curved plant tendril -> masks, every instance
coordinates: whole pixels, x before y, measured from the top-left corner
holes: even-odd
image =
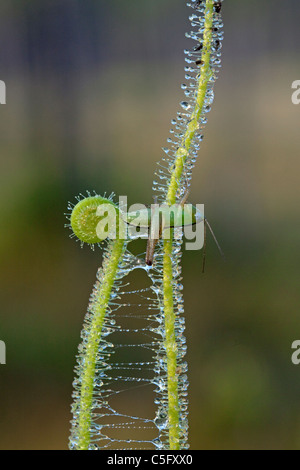
[[[209,81],[214,80],[211,59],[213,44],[213,32],[218,33],[220,25],[214,27],[214,20],[219,20],[221,6],[221,2],[216,2],[212,0],[206,0],[205,5],[203,31],[203,37],[192,36],[200,43],[193,51],[201,51],[201,56],[193,60],[196,66],[200,65],[200,75],[198,71],[196,78],[196,83],[193,99],[195,103],[182,102],[183,109],[192,109],[186,121],[186,129],[179,137],[179,145],[175,153],[175,161],[170,167],[171,174],[167,188],[162,191],[166,193],[166,203],[170,205],[175,204],[178,190],[185,185],[181,182],[185,169],[185,165],[190,153],[191,148],[199,127],[199,122],[203,113],[207,98]],[[173,252],[173,238],[164,240],[163,251],[163,294],[166,338],[165,343],[167,357],[168,375],[168,389],[169,441],[171,450],[180,450],[180,439],[181,435],[180,424],[180,409],[178,391],[177,356],[178,354],[175,330],[174,295],[174,281],[172,260],[176,259]],[[202,2],[193,1],[190,5],[195,8],[201,7]],[[197,15],[191,17],[192,24],[197,19]],[[190,57],[193,55],[188,53]]]
[[[172,240],[165,240],[164,243],[163,268],[163,282],[164,304],[165,328],[165,332],[166,338],[165,343],[167,359],[168,389],[168,410],[169,440],[171,450],[176,450],[180,449],[180,431],[179,420],[180,412],[178,388],[177,361],[177,354],[178,354],[175,330],[175,317],[173,301],[174,296],[173,287],[173,270],[172,261],[173,249]]]
[[[85,450],[89,449],[90,441],[90,432],[91,426],[94,385],[97,355],[100,340],[104,321],[112,291],[113,286],[117,275],[119,263],[123,256],[125,241],[120,235],[123,233],[120,224],[122,219],[117,216],[117,236],[115,240],[110,240],[107,250],[110,256],[105,256],[102,268],[102,272],[101,287],[97,293],[92,299],[92,305],[88,308],[93,314],[87,331],[86,340],[83,344],[84,352],[82,360],[83,371],[81,374],[81,390],[78,414],[77,445],[77,450]],[[97,210],[99,206],[104,205],[112,206],[118,215],[118,209],[111,199],[107,199],[99,196],[84,198],[73,208],[70,218],[71,228],[80,241],[91,244],[99,242],[96,230],[100,219],[97,215]]]

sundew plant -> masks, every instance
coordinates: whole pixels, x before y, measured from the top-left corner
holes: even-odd
[[[77,198],[76,204],[69,204],[69,225],[73,234],[81,243],[104,249],[102,267],[98,269],[97,278],[90,299],[82,330],[75,371],[72,411],[73,415],[69,447],[76,450],[119,449],[140,449],[175,450],[188,449],[188,381],[187,374],[184,308],[182,292],[181,263],[183,240],[183,232],[178,221],[170,224],[169,237],[155,236],[153,262],[145,263],[145,252],[135,256],[131,251],[131,244],[136,237],[128,235],[128,215],[125,207],[115,201],[115,194],[108,197],[88,192]],[[190,0],[187,4],[192,11],[190,17],[192,31],[186,35],[191,40],[191,48],[186,51],[186,83],[181,85],[185,96],[181,103],[181,109],[172,123],[171,135],[156,173],[153,189],[157,204],[173,206],[186,199],[187,191],[191,183],[192,173],[203,136],[203,132],[214,97],[213,88],[221,62],[220,57],[223,29],[221,14],[223,1],[205,0]],[[105,221],[114,223],[114,235],[102,236],[98,229],[105,211]],[[147,387],[150,404],[139,404],[139,389]],[[132,274],[139,271],[144,286],[136,285],[136,278]],[[149,237],[152,212],[147,212]],[[147,416],[148,411],[154,414]]]

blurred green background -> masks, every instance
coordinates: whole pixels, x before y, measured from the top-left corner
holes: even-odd
[[[0,77],[7,85],[7,104],[0,107],[1,198],[0,202],[1,228],[0,234],[1,294],[0,339],[7,343],[7,365],[0,365],[0,449],[67,449],[73,371],[81,327],[101,254],[78,246],[64,227],[67,202],[87,189],[129,196],[129,202],[151,203],[153,174],[167,139],[171,120],[176,114],[183,96],[180,85],[184,80],[184,49],[191,44],[183,35],[190,28],[185,0],[51,0],[35,1],[5,0],[0,7]],[[201,252],[185,252],[183,261],[190,389],[190,444],[192,449],[298,449],[300,445],[300,368],[291,363],[291,342],[300,338],[299,249],[299,135],[300,107],[291,103],[291,83],[300,77],[299,53],[300,35],[298,24],[300,5],[298,0],[225,0],[223,10],[225,33],[221,72],[215,88],[215,100],[194,174],[190,202],[205,204],[206,213],[225,252],[227,261],[223,263],[212,240],[208,240],[206,274],[202,274]]]

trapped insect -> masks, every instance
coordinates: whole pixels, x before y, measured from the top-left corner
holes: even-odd
[[[190,204],[186,204],[188,194],[187,192],[181,202],[170,206],[166,204],[159,205],[156,203],[149,207],[137,211],[127,212],[125,220],[127,224],[147,230],[148,236],[145,261],[148,266],[153,266],[155,248],[160,238],[166,238],[172,236],[171,229],[190,226],[204,221],[204,242],[203,265],[204,270],[205,261],[206,227],[208,227],[221,254],[223,256],[222,251],[212,230],[207,220],[202,212],[197,207]]]

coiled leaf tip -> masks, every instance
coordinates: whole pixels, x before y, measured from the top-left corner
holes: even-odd
[[[113,220],[110,221],[110,217],[116,218],[118,211],[117,206],[109,199],[99,196],[90,196],[92,197],[87,197],[81,200],[73,207],[70,219],[70,223],[72,231],[80,241],[89,244],[95,244],[104,240],[108,235],[99,236],[99,229],[97,232],[97,227],[105,214],[105,208],[99,215],[99,206],[107,206],[107,209],[114,208],[113,212],[108,210],[106,214],[108,224],[116,222]]]

